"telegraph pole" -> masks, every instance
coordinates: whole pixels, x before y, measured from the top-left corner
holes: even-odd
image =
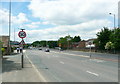
[[[11,30],[11,0],[9,2],[9,32],[8,45],[8,54],[12,53],[11,52],[11,46],[10,42]]]

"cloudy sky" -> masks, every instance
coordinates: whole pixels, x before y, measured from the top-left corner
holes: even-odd
[[[38,40],[56,40],[61,37],[68,35],[68,34],[72,36],[78,35],[82,37],[81,38],[86,40],[87,39],[94,38],[96,37],[96,33],[100,31],[102,27],[107,27],[111,29],[113,28],[113,15],[109,15],[110,12],[116,15],[116,26],[117,26],[118,6],[118,4],[119,0],[22,0],[16,1],[18,0],[12,0],[12,4],[11,9],[12,7],[11,16],[12,23],[11,32],[11,40],[14,40],[14,34],[15,36],[15,40],[19,41],[22,40],[18,37],[18,33],[21,28],[24,28],[27,34],[27,38],[25,38],[25,42],[32,42]],[[2,0],[0,3],[0,13],[2,17],[0,17],[0,35],[8,35],[8,28],[9,17],[8,19],[9,11],[9,0]]]

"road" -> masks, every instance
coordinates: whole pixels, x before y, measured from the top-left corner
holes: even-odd
[[[118,63],[117,61],[118,55],[107,54],[93,53],[92,54],[92,58],[89,57],[89,53],[82,52],[76,51],[64,51],[52,50],[49,52],[44,52],[44,50],[39,50],[35,49],[37,50],[26,50],[25,55],[29,60],[36,70],[36,71],[43,80],[44,83],[44,81],[51,82],[118,82]]]

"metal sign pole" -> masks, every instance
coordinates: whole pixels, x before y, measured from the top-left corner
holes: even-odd
[[[91,57],[91,44],[90,46],[90,59]]]
[[[23,69],[24,67],[24,57],[23,50],[23,46],[25,43],[24,44],[24,39],[22,39],[26,37],[26,33],[23,31],[25,29],[21,29],[22,31],[19,32],[18,35],[22,40],[21,43],[22,47],[21,45],[21,50],[20,50],[22,54],[21,57],[21,65]]]
[[[23,49],[23,42],[22,43],[22,54],[21,58],[22,68],[24,68],[24,60]],[[21,39],[23,40],[23,38]]]

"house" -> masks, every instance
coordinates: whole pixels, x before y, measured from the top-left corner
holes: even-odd
[[[10,44],[11,42],[11,47],[21,47],[19,45],[20,43],[16,41],[11,41]]]
[[[8,52],[8,48],[9,40],[9,36],[0,36],[0,48],[1,46],[0,50],[3,46],[5,50],[4,54],[7,54]]]
[[[2,47],[6,47],[7,49],[8,46],[9,36],[0,36],[0,40],[2,43]]]
[[[82,49],[84,49],[86,46],[86,41],[84,40],[82,41],[80,41],[78,47]]]
[[[85,44],[86,49],[87,48],[91,48],[89,47],[95,48],[94,40],[97,40],[95,39],[88,39]]]

